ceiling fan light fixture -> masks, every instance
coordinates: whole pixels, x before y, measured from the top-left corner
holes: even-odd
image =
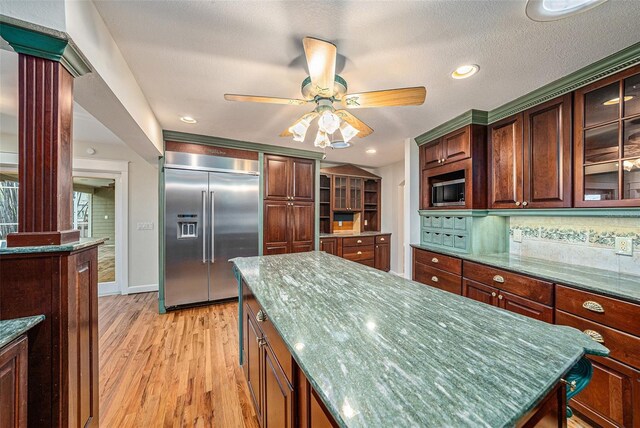
[[[304,142],[307,131],[311,123],[303,119],[302,119],[288,129],[293,135],[293,140],[295,141]]]
[[[318,121],[318,123],[320,130],[328,134],[332,134],[339,128],[340,124],[340,118],[331,111],[327,110],[323,112]]]
[[[319,130],[316,136],[316,138],[314,142],[314,146],[316,147],[323,148],[323,149],[331,146],[331,142],[326,132]]]
[[[347,143],[360,132],[358,130],[349,124],[345,121],[343,121],[340,126],[339,128],[344,142]]]

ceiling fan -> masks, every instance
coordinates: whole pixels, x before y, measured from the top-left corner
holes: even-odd
[[[347,94],[347,81],[335,73],[337,49],[333,43],[310,37],[304,37],[303,44],[310,75],[303,80],[301,90],[303,98],[297,99],[230,94],[224,94],[225,100],[292,105],[316,104],[314,110],[302,116],[279,135],[282,137],[293,136],[293,140],[302,142],[312,121],[319,117],[318,122],[319,129],[314,142],[315,147],[325,148],[333,145],[329,136],[340,130],[344,143],[348,143],[354,136],[366,137],[374,131],[346,109],[369,108],[376,107],[420,105],[424,103],[426,95],[425,87],[414,87]],[[341,103],[344,108],[336,110],[333,106],[334,102]]]

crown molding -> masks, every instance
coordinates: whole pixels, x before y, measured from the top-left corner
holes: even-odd
[[[233,148],[255,151],[263,153],[274,154],[320,160],[324,154],[320,152],[284,147],[259,143],[236,140],[219,137],[196,134],[186,133],[176,131],[164,130],[163,135],[164,141],[170,141],[196,143],[220,147]]]
[[[483,124],[480,116],[477,122],[473,121],[473,112],[480,112],[476,110],[471,110],[444,123],[426,132],[415,138],[418,145],[431,141],[468,124],[474,123],[487,125],[528,109],[560,96],[574,91],[579,88],[640,63],[640,43],[636,43],[622,50],[593,63],[555,81],[541,87],[525,95],[487,112],[481,112],[486,115]]]
[[[33,56],[61,63],[74,77],[79,77],[92,71],[91,67],[86,59],[66,33],[40,26],[3,15],[0,15],[0,35],[11,47],[17,53]]]

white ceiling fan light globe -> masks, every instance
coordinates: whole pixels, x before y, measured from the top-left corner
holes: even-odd
[[[358,130],[349,124],[345,121],[343,121],[340,126],[339,128],[344,142],[348,142],[359,133],[359,130]]]
[[[293,135],[293,140],[295,141],[304,142],[307,131],[310,125],[309,121],[302,120],[290,127],[289,130]]]
[[[318,123],[320,130],[328,134],[332,134],[339,128],[340,124],[340,118],[331,111],[326,111],[322,113]]]
[[[319,130],[316,136],[316,138],[314,142],[314,146],[321,148],[325,148],[330,146],[331,144],[330,140],[327,133],[321,130]]]

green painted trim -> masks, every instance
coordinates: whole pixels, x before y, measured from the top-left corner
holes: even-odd
[[[92,71],[88,62],[66,33],[60,32],[2,15],[0,19],[0,36],[12,47],[15,52],[59,62],[76,78]]]
[[[315,164],[315,210],[314,233],[314,247],[316,250],[320,250],[320,243],[319,245],[320,237],[320,221],[319,217],[320,211],[320,161],[316,159]]]
[[[164,289],[165,267],[165,247],[164,243],[165,215],[165,188],[164,165],[164,157],[159,157],[158,193],[158,204],[159,208],[158,213],[158,227],[159,249],[158,257],[159,263],[159,292],[158,309],[160,314],[164,314],[167,312],[164,303]]]
[[[555,81],[541,87],[527,94],[494,109],[488,112],[481,112],[485,115],[483,124],[481,115],[478,116],[478,122],[473,122],[473,112],[480,112],[476,110],[471,110],[444,123],[422,134],[415,138],[417,144],[421,145],[469,124],[474,123],[487,125],[528,109],[542,103],[573,91],[579,88],[640,63],[640,42],[639,42],[591,64]]]
[[[259,200],[258,213],[259,219],[258,227],[259,249],[258,253],[261,257],[263,254],[263,246],[264,238],[263,234],[264,230],[264,168],[264,155],[261,151],[258,155],[259,171]]]
[[[628,217],[640,217],[640,207],[636,208],[611,208],[607,209],[601,208],[573,208],[551,209],[510,209],[488,210],[457,210],[453,209],[445,210],[418,210],[420,216],[471,217],[500,216],[504,217],[527,216],[552,217],[607,217],[611,218]]]
[[[163,137],[165,141],[170,141],[196,143],[215,146],[233,148],[255,151],[265,153],[304,158],[313,159],[322,159],[324,153],[300,149],[296,149],[265,144],[261,143],[257,143],[203,135],[164,130]]]
[[[415,138],[416,143],[420,145],[434,140],[468,125],[472,124],[487,125],[487,117],[488,113],[485,111],[472,109],[426,132]]]

